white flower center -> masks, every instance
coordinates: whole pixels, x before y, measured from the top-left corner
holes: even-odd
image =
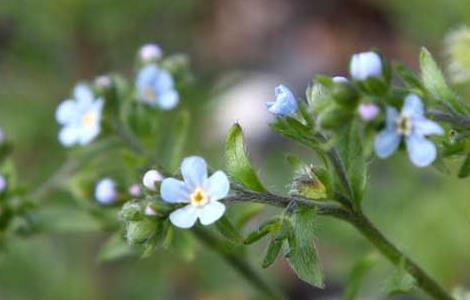
[[[83,116],[82,121],[82,125],[85,127],[89,127],[93,126],[96,122],[97,116],[96,112],[92,111],[89,111]]]
[[[402,114],[397,118],[396,122],[397,130],[400,135],[402,135],[407,136],[411,134],[413,126],[412,127],[412,122],[410,118],[406,115]]]
[[[190,197],[191,201],[191,204],[198,208],[203,206],[207,204],[209,200],[208,196],[203,189],[198,187],[194,191],[191,195]]]

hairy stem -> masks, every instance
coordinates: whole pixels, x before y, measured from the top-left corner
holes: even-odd
[[[279,296],[280,292],[271,288],[271,287],[247,262],[247,261],[234,251],[227,248],[227,246],[206,230],[200,227],[196,226],[193,230],[194,235],[209,248],[216,252],[218,254],[241,275],[245,278],[247,282],[253,286],[260,294],[264,295],[263,299],[282,300],[286,298]]]
[[[294,201],[298,206],[311,208],[316,210],[319,215],[331,216],[347,222],[351,224],[379,250],[389,261],[395,265],[399,265],[400,263],[404,263],[405,270],[415,279],[418,286],[432,297],[439,300],[454,300],[454,298],[449,294],[423,270],[414,262],[404,254],[382,234],[362,212],[358,211],[347,210],[335,203],[321,202],[298,197],[285,197],[267,193],[258,193],[238,190],[235,195],[225,198],[223,202],[253,202],[266,204],[279,207],[286,207]]]
[[[442,112],[437,110],[430,110],[427,114],[434,119],[438,121],[447,123],[461,128],[470,130],[470,118],[459,114]]]

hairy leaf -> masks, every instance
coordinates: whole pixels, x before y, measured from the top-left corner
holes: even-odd
[[[469,176],[470,174],[470,155],[467,155],[464,160],[464,161],[461,166],[459,171],[458,176],[460,178],[464,178]]]
[[[258,177],[249,159],[246,149],[242,130],[239,124],[234,124],[230,131],[227,138],[225,156],[226,168],[229,174],[243,185],[251,190],[264,193],[265,189],[258,178]]]

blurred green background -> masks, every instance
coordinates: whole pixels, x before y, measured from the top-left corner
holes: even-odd
[[[199,153],[219,167],[225,131],[235,119],[246,128],[251,154],[263,177],[274,191],[284,192],[291,172],[282,157],[285,151],[298,152],[309,158],[307,153],[269,132],[267,124],[270,119],[262,104],[271,98],[272,89],[278,82],[286,82],[301,95],[315,73],[347,75],[347,63],[351,53],[377,47],[393,60],[401,60],[416,69],[419,47],[425,45],[441,58],[442,41],[448,30],[470,23],[470,2],[466,0],[316,0],[206,0],[0,0],[0,123],[16,146],[14,157],[18,163],[22,180],[32,187],[41,182],[63,161],[65,153],[56,140],[58,128],[53,118],[56,104],[68,96],[75,82],[113,71],[120,71],[132,78],[136,51],[143,43],[158,42],[166,53],[183,52],[190,55],[196,80],[195,94],[182,99],[183,104],[199,114],[201,143],[186,148],[188,154]],[[104,264],[97,263],[96,256],[105,235],[86,231],[76,234],[41,234],[25,240],[15,240],[0,260],[0,299],[14,300],[31,299],[259,299],[249,286],[218,257],[201,246],[196,256],[184,259],[172,252],[160,252],[146,260],[127,260]],[[442,175],[432,169],[416,170],[403,155],[395,155],[391,160],[374,162],[365,204],[367,212],[389,238],[447,287],[470,286],[470,200],[468,196],[468,182]],[[282,260],[274,268],[276,272],[259,270],[261,274],[288,292],[293,299],[340,299],[351,266],[359,259],[373,251],[370,245],[351,228],[334,220],[321,219],[318,226],[319,250],[327,277],[327,289],[321,292],[298,281]],[[393,269],[381,259],[367,281],[363,299],[383,299],[384,279]],[[254,265],[260,265],[261,245],[251,249]],[[399,299],[427,299],[418,292]]]

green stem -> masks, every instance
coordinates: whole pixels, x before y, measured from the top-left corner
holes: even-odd
[[[234,251],[227,248],[225,244],[221,242],[209,232],[198,226],[196,226],[193,230],[194,235],[209,248],[218,254],[241,275],[245,278],[247,282],[253,286],[257,291],[264,295],[263,299],[281,300],[286,298],[279,296],[280,292],[272,289],[270,285],[261,278],[261,276],[246,262],[247,261]]]
[[[316,210],[319,215],[331,216],[347,222],[351,224],[377,248],[389,261],[395,265],[399,265],[400,263],[404,263],[405,270],[415,279],[418,286],[432,297],[439,300],[454,300],[454,298],[449,294],[423,270],[413,261],[404,254],[383,235],[362,212],[347,210],[335,203],[321,202],[298,197],[285,197],[272,194],[259,193],[237,190],[236,195],[225,198],[223,201],[227,203],[232,202],[253,202],[266,204],[279,207],[286,207],[294,200],[298,206],[311,208]]]
[[[470,130],[470,118],[467,117],[463,115],[452,113],[447,113],[436,110],[430,110],[427,114],[434,119],[438,121],[448,123],[457,127],[459,127],[465,129]]]

